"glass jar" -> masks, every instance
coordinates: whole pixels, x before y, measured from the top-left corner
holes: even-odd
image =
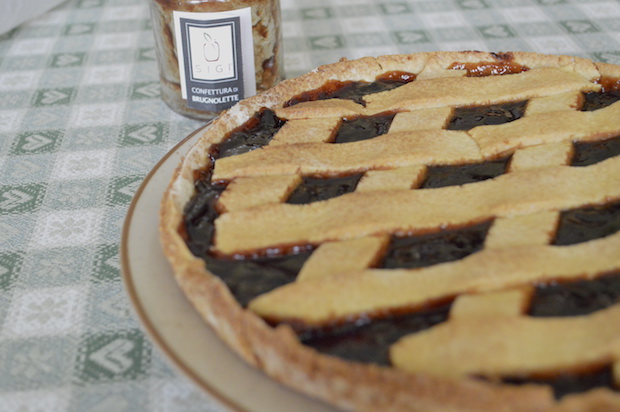
[[[161,84],[162,98],[167,105],[180,114],[197,119],[210,120],[239,101],[273,86],[283,79],[282,64],[280,9],[279,0],[150,0],[151,12]]]

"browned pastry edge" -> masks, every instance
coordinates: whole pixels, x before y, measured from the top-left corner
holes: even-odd
[[[552,56],[520,52],[498,55],[481,52],[443,52],[366,58],[353,61],[346,60],[320,68],[298,78],[285,81],[267,91],[242,102],[228,111],[202,131],[202,136],[177,169],[163,198],[161,206],[160,234],[164,252],[171,264],[178,284],[202,317],[231,348],[247,362],[285,385],[346,410],[375,411],[512,411],[620,411],[620,396],[606,389],[591,392],[584,396],[571,395],[556,403],[549,388],[531,385],[511,387],[471,379],[451,380],[425,375],[407,373],[390,368],[349,362],[321,354],[300,344],[293,332],[288,326],[271,327],[253,313],[241,307],[221,280],[206,270],[203,261],[192,255],[178,230],[183,220],[183,207],[193,194],[193,171],[208,163],[207,153],[209,146],[222,140],[230,130],[241,124],[262,107],[274,108],[301,92],[317,88],[330,79],[373,81],[377,75],[388,71],[399,70],[417,73],[426,69],[444,69],[454,62],[486,62],[511,58],[517,63],[530,67],[570,65],[596,82],[600,75],[620,77],[620,67],[607,64],[593,64],[587,60],[564,56]]]

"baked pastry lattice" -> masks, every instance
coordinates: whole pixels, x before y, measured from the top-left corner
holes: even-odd
[[[180,167],[162,203],[161,239],[181,287],[202,315],[238,354],[276,379],[348,410],[527,411],[620,410],[620,397],[615,391],[620,375],[620,255],[620,120],[619,67],[576,58],[522,53],[463,53],[428,53],[344,61],[288,81],[233,108],[205,130]]]

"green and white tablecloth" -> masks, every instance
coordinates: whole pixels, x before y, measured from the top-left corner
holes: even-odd
[[[151,343],[134,315],[122,283],[118,251],[123,221],[134,192],[151,168],[176,143],[202,124],[175,114],[160,101],[153,37],[146,0],[72,0],[0,37],[0,411],[218,411],[222,408],[176,371]],[[289,77],[345,57],[424,51],[473,49],[495,51],[524,50],[556,54],[569,54],[620,64],[620,1],[614,0],[282,0],[285,65]]]

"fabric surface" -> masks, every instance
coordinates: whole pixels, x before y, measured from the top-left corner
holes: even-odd
[[[152,32],[147,0],[72,0],[0,37],[0,411],[220,411],[224,409],[173,368],[145,333],[133,311],[122,282],[118,252],[123,221],[132,197],[144,177],[168,150],[203,123],[174,114],[161,100]],[[620,2],[616,0],[282,0],[285,66],[288,78],[345,57],[441,50],[529,51],[580,56],[620,65]]]

